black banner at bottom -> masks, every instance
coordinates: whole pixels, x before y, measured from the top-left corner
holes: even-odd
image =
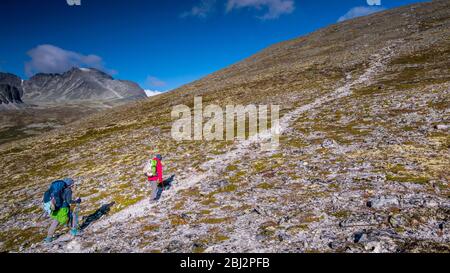
[[[446,264],[450,255],[446,254],[433,255],[429,254],[1,254],[0,258],[2,264],[6,269],[9,262],[16,269],[25,266],[35,268],[51,268],[55,269],[62,268],[64,272],[71,271],[98,271],[112,270],[125,273],[138,272],[149,272],[159,270],[170,272],[271,272],[283,270],[283,272],[305,272],[321,270],[340,270],[360,272],[370,271],[379,272],[387,270],[391,271],[397,269],[403,272],[410,269],[416,270],[424,265],[429,273],[434,266],[439,267]]]

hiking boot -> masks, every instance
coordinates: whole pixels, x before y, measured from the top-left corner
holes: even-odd
[[[72,236],[78,236],[82,235],[82,232],[78,229],[71,229],[70,233],[71,233]]]

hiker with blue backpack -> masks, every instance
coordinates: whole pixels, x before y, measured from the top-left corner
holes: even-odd
[[[144,173],[150,183],[152,191],[151,201],[157,201],[159,200],[164,189],[168,189],[169,185],[164,185],[163,174],[163,168],[162,161],[163,159],[161,155],[157,155],[157,156],[147,162],[144,167]]]
[[[71,210],[71,205],[77,205],[81,203],[81,199],[73,200],[72,197],[73,192],[72,191],[75,183],[73,179],[69,178],[64,178],[66,179],[56,181],[52,183],[49,189],[45,192],[43,202],[44,209],[51,218],[52,222],[45,240],[48,243],[52,242],[54,234],[58,225],[68,225],[71,229],[71,234],[75,236],[79,235],[78,224],[78,214],[77,209]]]

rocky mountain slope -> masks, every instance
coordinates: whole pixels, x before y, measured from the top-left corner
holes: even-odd
[[[146,97],[144,90],[140,88],[137,84],[127,81],[115,80],[109,75],[101,71],[95,69],[79,68],[74,68],[62,74],[37,74],[24,82],[23,88],[25,93],[23,100],[32,103],[44,103],[46,104],[60,102],[89,101],[104,101],[123,100],[140,99]]]
[[[0,109],[1,113],[0,126],[0,144],[30,136],[37,135],[76,120],[83,116],[136,100],[146,98],[145,91],[133,82],[113,79],[110,75],[95,69],[74,68],[62,74],[38,74],[23,82],[19,77],[8,73],[0,73]]]
[[[12,74],[8,73],[0,73],[0,109],[7,109],[16,108],[23,103],[22,98],[23,95],[22,82],[20,78]]]
[[[19,77],[15,75],[10,73],[6,73],[0,72],[0,84],[4,84],[9,85],[16,88],[20,91],[20,97],[24,96],[23,95],[22,81]]]
[[[0,105],[4,104],[6,105],[11,103],[12,104],[22,104],[23,102],[21,99],[21,95],[20,91],[17,87],[9,85],[10,84],[0,84]]]
[[[275,45],[245,60],[174,91],[96,114],[39,137],[0,146],[1,161],[0,218],[0,248],[5,251],[38,252],[366,252],[450,252],[448,220],[450,214],[449,189],[450,141],[448,129],[450,104],[450,2],[436,1],[391,10],[330,26],[309,35]],[[178,104],[193,105],[193,97],[203,96],[203,104],[280,104],[282,108],[280,147],[276,150],[262,150],[259,145],[267,141],[265,132],[246,141],[176,142],[171,137],[171,107]],[[76,192],[84,201],[82,207],[84,234],[76,239],[63,235],[52,245],[42,244],[49,221],[41,218],[40,198],[51,180],[67,176],[77,178]],[[165,155],[166,176],[175,175],[173,187],[164,193],[160,203],[150,203],[148,185],[141,173],[145,159],[157,152]]]

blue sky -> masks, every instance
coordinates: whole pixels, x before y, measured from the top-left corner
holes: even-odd
[[[163,0],[159,1],[143,0],[81,0],[81,6],[69,6],[66,0],[2,0],[0,4],[2,15],[0,19],[0,71],[10,72],[25,78],[39,72],[62,72],[72,66],[95,67],[105,71],[117,78],[131,80],[140,84],[143,88],[163,91],[175,88],[239,61],[274,43],[297,37],[326,26],[352,17],[421,1],[405,0],[314,0]]]

